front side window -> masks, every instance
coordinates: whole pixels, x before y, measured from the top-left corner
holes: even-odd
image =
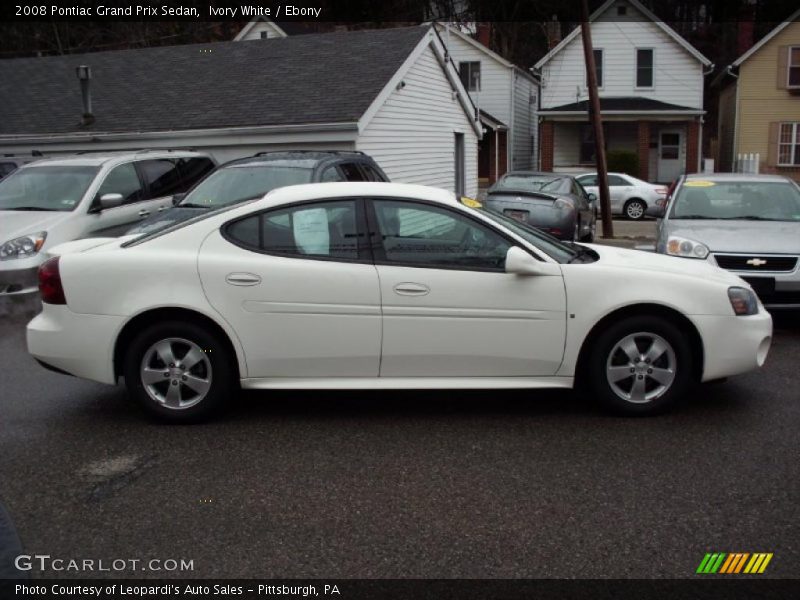
[[[480,91],[480,61],[472,61],[468,62],[459,62],[459,72],[461,81],[464,87],[468,91]]]
[[[800,122],[792,123],[781,123],[780,127],[778,165],[791,166],[800,165]]]
[[[597,179],[597,175],[588,175],[584,176],[578,178],[578,181],[584,186],[598,186]]]
[[[176,162],[168,159],[142,160],[139,165],[149,190],[148,198],[160,198],[182,192],[180,174]]]
[[[619,176],[615,175],[608,175],[608,180],[609,186],[615,187],[625,187],[631,184],[623,178]]]
[[[113,168],[106,177],[96,195],[97,200],[105,194],[121,194],[123,198],[123,204],[128,204],[140,201],[144,198],[144,194],[140,180],[133,163],[126,163]]]
[[[358,260],[364,250],[359,243],[361,237],[358,231],[357,200],[345,200],[301,205],[288,208],[273,210],[236,221],[226,227],[225,233],[234,243],[267,253],[300,258],[317,258],[347,260]]]
[[[788,58],[788,80],[787,78],[788,87],[800,87],[800,46],[793,46],[788,48],[789,55]]]
[[[800,222],[800,190],[795,184],[788,182],[738,181],[702,181],[688,180],[680,188],[677,194],[671,202],[672,207],[670,217],[674,219],[693,219],[775,221]]]
[[[654,55],[653,49],[636,49],[636,87],[641,88],[649,88],[653,87]]]
[[[343,163],[339,165],[341,169],[344,174],[346,181],[365,181],[364,175],[356,163]]]
[[[57,211],[72,211],[80,202],[89,186],[95,178],[98,171],[98,167],[82,166],[38,166],[18,169],[0,181],[0,210]]]
[[[419,203],[376,199],[373,203],[381,245],[376,258],[381,262],[415,267],[475,270],[504,270],[506,254],[511,244],[500,235],[481,224],[465,216],[444,208]]]

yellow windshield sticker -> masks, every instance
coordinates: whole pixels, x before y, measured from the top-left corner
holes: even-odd
[[[482,204],[478,201],[472,198],[467,197],[463,195],[460,199],[460,202],[464,205],[471,208],[482,208]]]
[[[684,187],[712,187],[716,185],[714,182],[703,180],[689,180],[684,183]]]

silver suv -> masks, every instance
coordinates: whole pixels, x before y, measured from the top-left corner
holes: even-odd
[[[90,153],[61,158],[43,159],[20,167],[0,181],[0,296],[26,294],[38,291],[37,270],[47,248],[65,242],[88,237],[114,237],[122,234],[135,223],[157,213],[171,208],[173,195],[183,193],[216,166],[214,160],[206,153],[191,151],[154,151]]]

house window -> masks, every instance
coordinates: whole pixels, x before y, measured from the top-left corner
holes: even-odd
[[[595,69],[598,89],[603,87],[603,49],[594,49],[593,52],[595,65]],[[588,86],[588,75],[586,85]]]
[[[260,34],[260,39],[268,39],[268,32],[266,31],[261,31]]]
[[[636,87],[641,88],[649,88],[653,87],[654,53],[654,49],[636,49]]]
[[[623,5],[619,5],[618,7],[617,5],[617,15],[619,16],[623,16],[627,14],[627,7]]]
[[[786,166],[796,166],[800,165],[800,122],[782,123],[780,127],[778,164]]]
[[[480,91],[480,61],[475,61],[473,62],[459,62],[459,68],[460,78],[463,85],[467,91]]]
[[[596,150],[594,130],[591,123],[582,123],[580,129],[580,153],[579,158],[580,164],[592,164],[596,162]],[[604,122],[604,139],[607,139],[606,130],[606,125]]]
[[[800,88],[800,46],[793,46],[788,48],[789,55],[788,60],[788,87],[793,88]]]

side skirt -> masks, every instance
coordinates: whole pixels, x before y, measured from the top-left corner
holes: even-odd
[[[427,377],[378,377],[374,378],[364,377],[289,378],[271,377],[269,378],[247,378],[241,380],[242,389],[449,389],[547,389],[558,388],[569,389],[573,387],[574,377],[441,377],[437,378]]]

